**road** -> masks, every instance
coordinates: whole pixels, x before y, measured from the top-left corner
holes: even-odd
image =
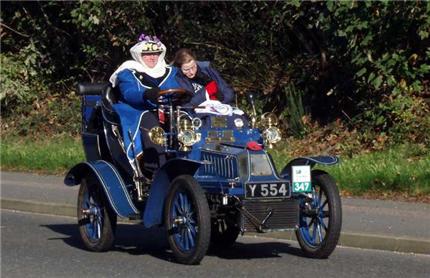
[[[74,218],[17,212],[1,209],[1,261],[1,277],[136,277],[379,277],[430,277],[430,255],[421,255],[338,247],[328,260],[316,260],[304,258],[296,242],[283,240],[249,237],[241,237],[238,243],[227,251],[211,251],[198,266],[186,266],[175,263],[168,249],[164,231],[159,229],[145,229],[139,225],[122,224],[118,226],[116,244],[114,250],[104,253],[95,253],[84,250],[78,234]]]
[[[347,232],[379,235],[397,237],[407,237],[421,239],[430,239],[430,229],[428,228],[430,221],[430,205],[426,204],[398,202],[347,198],[342,198],[343,221],[342,232]],[[78,192],[79,186],[72,187],[64,186],[63,181],[64,177],[54,176],[44,176],[25,173],[4,172],[0,172],[1,178],[1,199],[29,200],[46,203],[53,203],[72,206],[76,206]]]

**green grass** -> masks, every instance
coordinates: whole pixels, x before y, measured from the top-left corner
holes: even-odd
[[[402,145],[383,152],[373,153],[358,156],[348,160],[333,169],[333,174],[337,179],[341,188],[346,189],[354,194],[357,194],[363,191],[380,191],[405,192],[411,195],[430,195],[430,151],[418,145]]]
[[[84,160],[84,155],[81,142],[81,140],[63,136],[64,137],[55,137],[50,139],[34,140],[30,138],[20,138],[14,137],[2,138],[0,150],[1,156],[1,166],[2,170],[24,171],[30,171],[54,174],[62,174],[75,164]]]
[[[335,166],[327,167],[318,167],[330,173],[336,180],[339,187],[355,195],[360,195],[371,192],[402,192],[412,196],[425,195],[430,195],[430,150],[422,145],[413,144],[397,146],[384,151],[357,155],[350,158],[343,158],[341,155],[341,163]],[[271,152],[279,171],[284,166],[287,160],[285,150]]]
[[[424,146],[415,144],[397,146],[385,151],[362,154],[347,158],[341,157],[341,162],[338,166],[324,167],[319,167],[329,172],[336,180],[340,188],[355,195],[360,195],[371,192],[402,192],[412,196],[423,195],[430,195],[430,149]],[[84,160],[84,156],[80,140],[62,136],[50,139],[38,140],[10,138],[3,138],[1,144],[1,168],[5,170],[26,171],[61,174],[75,164]],[[279,171],[290,159],[286,149],[270,151]]]

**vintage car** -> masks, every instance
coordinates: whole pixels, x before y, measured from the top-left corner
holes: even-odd
[[[301,157],[288,161],[282,171],[278,172],[267,149],[281,142],[281,133],[278,127],[278,118],[272,113],[265,113],[258,119],[254,112],[250,119],[235,107],[229,115],[218,115],[203,109],[203,113],[198,113],[198,108],[180,106],[184,90],[176,89],[161,91],[160,109],[164,111],[162,123],[148,132],[151,141],[162,146],[168,159],[165,164],[151,172],[145,171],[137,158],[130,163],[125,151],[134,151],[134,144],[137,139],[122,129],[120,117],[113,108],[118,99],[118,92],[107,84],[79,84],[78,91],[82,98],[82,138],[86,161],[75,165],[66,175],[64,184],[71,186],[80,184],[77,214],[80,235],[86,247],[92,251],[105,251],[113,247],[117,217],[137,220],[146,227],[158,226],[165,227],[169,244],[177,261],[184,264],[198,264],[204,257],[210,244],[216,248],[223,248],[232,245],[240,234],[247,232],[263,233],[277,231],[294,230],[304,255],[315,258],[327,258],[336,247],[341,232],[341,202],[335,180],[324,170],[312,169],[315,164],[333,165],[338,163],[338,158],[333,156]],[[126,135],[131,142],[131,150],[125,148]],[[249,100],[254,109],[253,95],[249,93]]]

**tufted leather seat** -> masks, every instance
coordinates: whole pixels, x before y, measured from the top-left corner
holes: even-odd
[[[116,88],[112,88],[109,84],[103,91],[102,94],[101,101],[103,116],[104,120],[111,124],[118,125],[120,125],[120,120],[118,115],[113,109],[113,104],[117,103],[119,96],[118,98],[119,93]]]

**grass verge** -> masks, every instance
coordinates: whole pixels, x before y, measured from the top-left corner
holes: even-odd
[[[2,170],[24,171],[30,171],[49,174],[62,174],[75,164],[84,160],[84,155],[80,139],[62,136],[37,140],[30,138],[7,137],[2,139],[0,150],[1,156],[1,166]]]
[[[335,166],[327,167],[316,166],[330,173],[335,178],[340,189],[356,196],[364,195],[368,193],[379,194],[404,193],[410,196],[417,196],[430,195],[430,149],[424,145],[416,144],[405,144],[396,146],[384,151],[365,153],[353,156],[349,158],[341,156],[341,163]],[[271,152],[279,171],[285,165],[288,155],[287,150],[280,150]]]
[[[382,152],[378,152],[360,155],[347,160],[337,167],[334,167],[332,173],[339,182],[340,188],[348,191],[355,195],[359,195],[369,191],[374,192],[399,192],[406,193],[413,196],[430,195],[430,151],[421,145],[401,145]]]
[[[430,148],[417,144],[410,145],[406,144],[394,147],[384,151],[356,155],[350,158],[341,158],[341,163],[335,166],[327,167],[320,167],[334,176],[341,190],[357,196],[373,193],[389,194],[398,192],[413,196],[430,196]],[[26,171],[54,174],[62,174],[75,164],[84,160],[84,156],[80,139],[71,138],[63,136],[40,140],[33,140],[29,138],[3,138],[0,149],[1,153],[1,166],[2,170]],[[271,153],[279,171],[291,158],[286,149],[271,150]]]

